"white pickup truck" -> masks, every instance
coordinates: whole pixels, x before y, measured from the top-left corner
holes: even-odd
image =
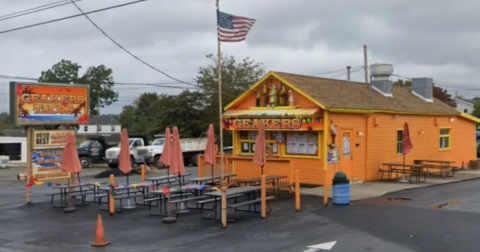
[[[152,164],[161,169],[163,165],[160,161],[160,157],[163,151],[165,140],[164,136],[154,139],[150,145],[145,147],[137,148],[136,163],[143,163]],[[206,147],[207,142],[207,138],[181,138],[180,141],[182,151],[185,165],[191,164],[194,166],[198,166],[198,154],[203,153]]]
[[[146,146],[147,140],[147,139],[148,138],[139,136],[140,137],[134,137],[130,136],[128,140],[128,143],[130,147],[130,157],[132,166],[136,164],[136,160],[138,159],[138,150],[143,147]],[[113,147],[106,150],[105,157],[107,163],[110,168],[118,168],[119,161],[120,147],[120,143],[118,147]]]

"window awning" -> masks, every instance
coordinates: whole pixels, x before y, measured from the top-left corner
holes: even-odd
[[[283,109],[261,110],[238,110],[232,109],[223,113],[223,118],[276,118],[289,117],[312,116],[319,116],[319,109]]]

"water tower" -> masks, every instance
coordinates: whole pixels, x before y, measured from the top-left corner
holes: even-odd
[[[373,89],[385,96],[389,96],[389,97],[393,96],[393,84],[391,80],[390,81],[390,77],[393,73],[393,65],[388,63],[376,63],[371,65],[370,64],[371,80],[371,85],[372,89]]]

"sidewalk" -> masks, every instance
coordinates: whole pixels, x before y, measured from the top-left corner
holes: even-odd
[[[480,170],[468,170],[466,171],[462,171],[456,172],[454,177],[445,178],[441,178],[438,176],[428,176],[425,183],[409,184],[411,183],[401,183],[397,181],[378,181],[366,182],[359,184],[352,184],[350,187],[350,196],[351,202],[384,195],[390,193],[409,189],[425,187],[458,182],[474,179],[480,179]],[[323,196],[323,187],[317,187],[315,188],[307,188],[301,189],[301,193],[310,195]],[[331,185],[328,189],[328,197],[332,198],[332,188]]]

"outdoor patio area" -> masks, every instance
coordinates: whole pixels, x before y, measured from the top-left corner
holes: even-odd
[[[441,178],[437,175],[428,175],[425,183],[402,183],[396,180],[386,181],[374,181],[350,185],[350,198],[352,201],[356,201],[369,198],[381,196],[389,193],[416,188],[426,187],[450,183],[460,182],[463,181],[480,178],[480,170],[468,170],[455,172],[454,177]],[[323,196],[323,187],[317,187],[313,188],[302,188],[301,193],[310,195]],[[332,189],[331,185],[328,189],[330,199],[332,196]]]

